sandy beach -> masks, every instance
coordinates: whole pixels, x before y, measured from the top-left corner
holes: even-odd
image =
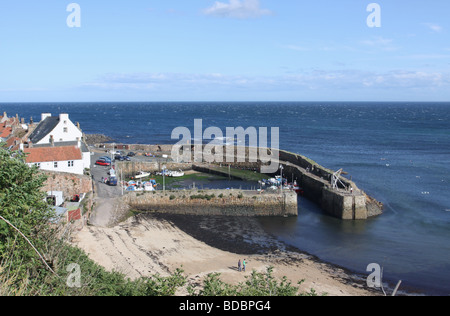
[[[73,236],[73,243],[85,251],[93,260],[107,269],[119,271],[131,278],[156,274],[166,275],[178,268],[183,269],[190,285],[198,286],[206,275],[216,272],[220,273],[223,281],[233,284],[243,282],[253,269],[263,273],[269,266],[274,267],[274,275],[280,278],[285,276],[294,284],[301,280],[306,280],[301,286],[302,291],[313,289],[320,295],[325,294],[331,296],[369,296],[378,294],[366,289],[365,280],[355,278],[342,269],[319,261],[313,257],[290,249],[264,232],[255,218],[231,218],[140,214],[112,227],[87,226]],[[238,259],[247,261],[247,272],[241,272],[237,270]],[[187,295],[186,290],[182,289],[176,295]]]

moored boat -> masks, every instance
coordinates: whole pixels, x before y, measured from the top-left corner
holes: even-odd
[[[142,172],[142,171],[140,172],[132,178],[136,179],[140,179],[145,178],[150,176],[150,173],[146,172]]]

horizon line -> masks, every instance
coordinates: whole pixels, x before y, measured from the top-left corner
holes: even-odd
[[[167,100],[169,101],[0,101],[0,105],[5,104],[17,104],[21,103],[38,104],[43,104],[58,103],[62,104],[77,103],[264,103],[319,103],[323,102],[336,103],[363,103],[361,102],[370,103],[450,103],[450,100],[446,101],[429,101],[429,100],[411,101],[406,100],[400,101],[392,101],[388,100],[384,101],[356,100],[358,101],[343,100],[339,101],[321,100],[317,101],[309,100],[299,101],[301,100],[281,101],[269,101],[265,100],[245,101],[231,101],[227,100],[211,101],[173,101]]]

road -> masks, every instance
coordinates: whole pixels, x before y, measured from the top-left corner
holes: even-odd
[[[113,224],[117,216],[117,211],[119,203],[118,197],[122,196],[122,191],[120,185],[116,186],[110,186],[101,182],[102,178],[106,178],[111,167],[101,166],[95,165],[96,160],[100,157],[106,155],[103,153],[94,153],[91,158],[91,172],[94,182],[96,195],[95,200],[96,207],[90,218],[90,224],[103,227],[107,227]]]

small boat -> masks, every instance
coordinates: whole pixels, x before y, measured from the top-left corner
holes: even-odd
[[[170,175],[168,176],[173,177],[183,177],[185,175],[183,171],[181,170],[179,171],[174,171],[170,172]]]
[[[132,178],[137,179],[141,179],[147,177],[151,176],[150,175],[150,173],[146,172],[142,172],[142,171],[140,172]]]

